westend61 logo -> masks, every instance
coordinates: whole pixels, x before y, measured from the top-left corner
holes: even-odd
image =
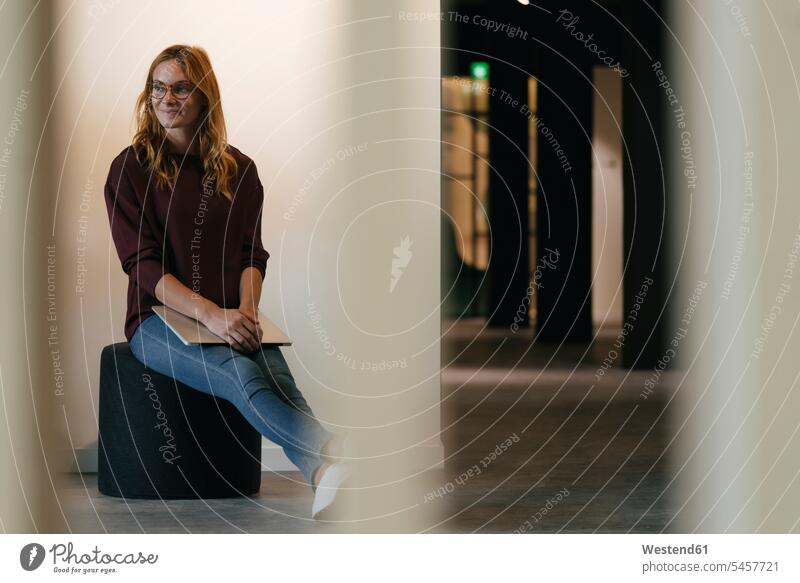
[[[113,565],[139,565],[155,564],[160,556],[156,554],[145,554],[140,551],[136,553],[104,553],[96,546],[88,552],[82,553],[74,552],[73,542],[65,544],[56,543],[47,550],[39,543],[30,543],[24,546],[20,553],[20,566],[27,571],[34,571],[42,565],[48,553],[52,557],[53,571],[57,573],[79,573],[83,574],[96,573],[106,574],[118,571]]]

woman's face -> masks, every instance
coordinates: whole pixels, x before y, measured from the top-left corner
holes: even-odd
[[[174,60],[168,60],[157,65],[153,72],[152,83],[166,86],[170,88],[161,99],[151,98],[151,102],[157,118],[165,129],[193,128],[198,121],[204,105],[204,95],[190,83],[180,65]],[[181,88],[185,91],[188,86],[188,96],[181,95]],[[178,92],[178,98],[174,93]]]

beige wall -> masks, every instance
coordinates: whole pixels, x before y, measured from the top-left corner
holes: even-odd
[[[344,0],[327,2],[232,2],[219,11],[217,3],[188,1],[166,2],[149,12],[140,4],[98,1],[82,7],[60,0],[53,21],[60,23],[55,39],[57,82],[61,84],[55,108],[59,277],[58,316],[62,331],[69,425],[74,447],[91,463],[96,445],[97,382],[100,350],[109,343],[123,341],[126,281],[110,238],[102,192],[110,160],[131,141],[133,105],[151,59],[166,45],[180,41],[207,48],[221,84],[230,142],[255,159],[265,191],[263,242],[270,254],[261,308],[293,337],[294,345],[283,350],[298,383],[319,416],[336,430],[369,427],[354,432],[363,437],[386,426],[407,427],[434,462],[439,455],[439,195],[438,112],[439,92],[438,23],[401,22],[389,2],[379,7]],[[393,251],[405,236],[410,237],[412,257],[395,289],[389,290]],[[364,419],[357,405],[374,396],[382,397]],[[406,361],[402,369],[370,371],[384,361]],[[281,456],[267,452],[266,459],[273,468],[289,467]],[[393,50],[391,46],[415,43],[433,48],[425,50]],[[85,263],[85,286],[77,289],[79,260]],[[81,228],[86,232],[85,250],[78,240]],[[403,76],[424,76],[420,81],[403,80]]]

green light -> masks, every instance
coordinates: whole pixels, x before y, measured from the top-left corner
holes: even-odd
[[[472,78],[477,79],[487,79],[489,76],[489,64],[486,62],[480,61],[478,62],[471,62],[470,69]]]

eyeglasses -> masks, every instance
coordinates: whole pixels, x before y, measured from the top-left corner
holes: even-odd
[[[168,90],[170,90],[175,98],[179,100],[186,100],[195,88],[195,87],[191,82],[185,81],[180,81],[170,85],[159,82],[150,82],[150,94],[153,99],[160,100],[166,96]]]

